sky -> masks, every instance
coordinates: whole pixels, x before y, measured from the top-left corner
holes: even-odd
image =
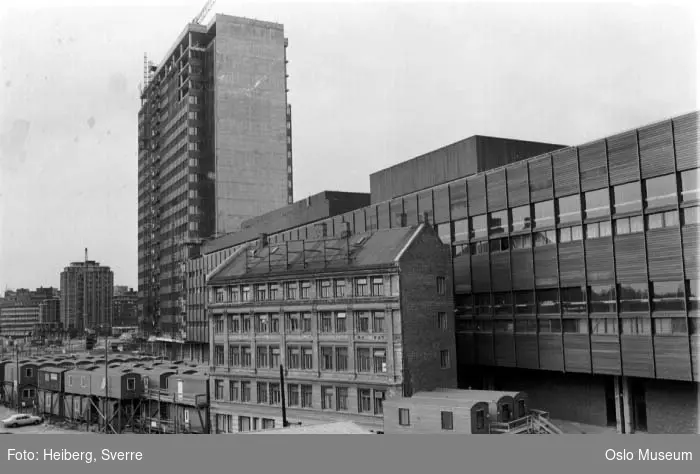
[[[575,145],[698,109],[697,11],[687,3],[469,3],[285,2],[218,0],[212,12],[283,23],[288,40],[289,99],[293,108],[294,200],[326,190],[369,192],[369,174],[475,134]],[[115,270],[115,284],[137,287],[137,117],[144,52],[157,63],[206,1],[25,1],[0,3],[0,288],[59,286],[61,270],[89,249],[89,257]]]

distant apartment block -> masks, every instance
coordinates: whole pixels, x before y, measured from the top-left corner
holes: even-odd
[[[72,329],[80,331],[87,329],[93,329],[103,326],[111,326],[112,295],[113,293],[113,273],[109,266],[101,266],[98,262],[89,260],[81,262],[72,262],[61,274],[61,317],[63,328],[67,330]]]
[[[138,302],[138,293],[131,288],[127,288],[126,290],[113,297],[112,306],[112,327],[139,326]]]
[[[39,306],[9,306],[0,308],[0,336],[14,338],[22,338],[31,336],[35,326],[39,321]]]
[[[145,86],[142,92],[138,123],[139,128],[138,189],[139,309],[151,328],[179,337],[183,330],[185,307],[183,262],[197,253],[194,246],[204,239],[238,230],[242,222],[293,202],[292,174],[291,108],[287,102],[286,38],[281,24],[216,14],[210,25],[188,24],[158,66],[152,65],[145,58]]]

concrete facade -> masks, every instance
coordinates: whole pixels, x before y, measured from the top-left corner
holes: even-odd
[[[103,325],[109,326],[111,322],[114,275],[110,267],[102,266],[97,262],[88,260],[83,262],[73,262],[61,272],[61,322],[65,330],[71,329],[81,331],[85,329],[93,329]]]
[[[184,334],[184,321],[186,308],[184,262],[196,252],[195,246],[204,239],[239,229],[242,221],[288,204],[293,196],[290,109],[287,103],[286,41],[282,25],[218,14],[208,26],[191,24],[186,27],[160,65],[156,67],[145,61],[145,84],[139,116],[139,286],[140,310],[149,330],[158,330],[180,339]]]
[[[8,306],[0,308],[0,336],[12,338],[20,338],[29,337],[34,330],[35,326],[39,321],[39,306]]]

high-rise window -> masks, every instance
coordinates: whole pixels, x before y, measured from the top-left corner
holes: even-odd
[[[606,216],[610,214],[610,198],[608,188],[586,192],[584,196],[585,206],[584,217],[588,219]]]

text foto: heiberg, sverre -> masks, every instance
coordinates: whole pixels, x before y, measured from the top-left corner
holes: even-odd
[[[612,449],[607,449],[605,452],[605,460],[626,460],[655,461],[664,461],[668,460],[685,461],[693,461],[693,453],[690,451],[654,451],[650,449],[639,449],[638,451],[630,450],[625,450],[619,451]]]
[[[17,450],[10,447],[7,451],[7,460],[24,461],[36,460],[53,461],[81,461],[87,463],[94,463],[98,458],[90,451],[70,451],[66,449],[58,450],[48,449],[44,449],[43,452],[24,450]],[[139,461],[143,460],[143,453],[136,451],[131,452],[117,451],[112,451],[108,449],[101,449],[99,459],[106,461]]]

